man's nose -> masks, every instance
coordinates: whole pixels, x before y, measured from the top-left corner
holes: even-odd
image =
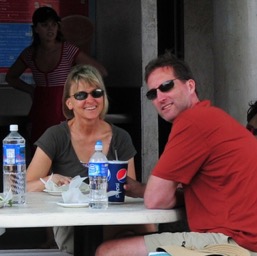
[[[158,88],[156,92],[157,93],[157,97],[155,98],[159,101],[162,101],[167,98],[167,93],[165,92],[160,91]]]

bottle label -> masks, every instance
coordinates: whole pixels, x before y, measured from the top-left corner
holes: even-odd
[[[23,146],[15,144],[6,144],[4,145],[3,146],[3,164],[6,165],[12,165],[14,164],[21,165],[25,164],[25,146]]]
[[[88,166],[88,170],[89,176],[103,176],[107,177],[108,173],[108,163],[89,163]]]

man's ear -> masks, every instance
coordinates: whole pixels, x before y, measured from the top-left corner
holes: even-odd
[[[192,79],[188,79],[190,80],[187,80],[188,87],[191,93],[196,92],[196,85],[194,80]]]

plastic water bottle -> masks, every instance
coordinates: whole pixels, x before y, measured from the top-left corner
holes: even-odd
[[[102,152],[102,141],[97,141],[95,145],[95,150],[94,154],[90,158],[88,166],[89,180],[90,194],[90,198],[89,207],[93,209],[107,209],[108,207],[107,185],[108,165],[108,161],[106,157]]]
[[[10,125],[10,132],[8,136],[3,140],[3,189],[4,195],[11,190],[13,195],[13,204],[25,204],[26,182],[26,175],[25,140],[18,132],[18,125]]]

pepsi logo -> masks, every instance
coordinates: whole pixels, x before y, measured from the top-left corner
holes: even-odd
[[[117,180],[121,183],[125,183],[126,179],[126,176],[127,170],[123,168],[124,169],[120,169],[117,173],[116,176]]]
[[[107,181],[109,182],[111,179],[111,175],[112,177],[110,170],[108,169]]]

